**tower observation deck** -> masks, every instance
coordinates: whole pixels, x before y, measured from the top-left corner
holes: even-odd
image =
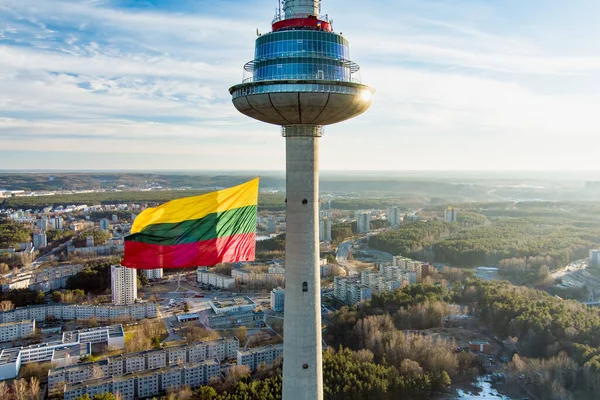
[[[320,0],[282,0],[283,12],[279,12],[272,24],[272,32],[261,35],[256,39],[254,60],[245,64],[243,82],[229,89],[234,105],[238,111],[252,118],[268,123],[282,126],[286,144],[286,205],[287,227],[286,231],[284,331],[283,400],[311,400],[323,398],[320,282],[318,218],[318,140],[322,134],[322,127],[349,119],[365,112],[370,106],[374,90],[360,81],[359,65],[350,60],[348,39],[333,31],[331,20],[320,16]]]

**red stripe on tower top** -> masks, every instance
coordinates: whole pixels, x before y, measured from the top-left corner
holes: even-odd
[[[327,21],[321,20],[315,17],[310,17],[306,18],[293,18],[281,20],[273,23],[272,28],[273,32],[293,28],[306,28],[331,32],[333,31],[331,24]]]

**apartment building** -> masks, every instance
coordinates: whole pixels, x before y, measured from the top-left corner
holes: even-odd
[[[106,342],[112,347],[117,348],[124,348],[124,333],[121,325],[115,325],[111,326],[95,328],[76,331],[64,332],[62,340],[23,347],[5,349],[0,352],[0,380],[10,379],[15,378],[18,374],[22,364],[34,362],[46,362],[51,361],[59,365],[69,362],[68,360],[78,359],[79,357],[91,354],[91,344]]]
[[[235,286],[235,278],[210,272],[208,271],[207,267],[199,267],[196,272],[197,276],[197,282],[216,287],[228,289],[233,289]]]
[[[111,291],[113,303],[116,305],[124,305],[133,304],[137,298],[137,269],[129,268],[119,265],[113,265],[111,268]]]
[[[175,390],[185,386],[196,388],[206,384],[212,379],[220,376],[220,365],[218,360],[208,360],[197,363],[190,363],[123,375],[106,378],[101,378],[65,385],[63,392],[64,400],[74,400],[86,394],[92,397],[97,394],[109,392],[119,394],[123,400],[133,400],[137,398],[145,398],[159,395],[170,390]]]
[[[265,317],[265,313],[263,311],[249,310],[250,311],[232,312],[207,315],[202,322],[208,327],[213,328],[225,328],[244,325],[256,324],[260,321],[264,321]]]
[[[60,383],[74,384],[78,382],[94,379],[99,371],[102,376],[114,376],[175,366],[188,363],[192,364],[214,359],[221,361],[236,358],[239,345],[237,338],[233,337],[225,337],[220,339],[179,346],[133,353],[128,353],[115,356],[93,363],[85,363],[51,369],[48,373],[48,384],[50,388],[54,388]]]
[[[63,304],[46,304],[22,307],[18,307],[12,310],[0,312],[0,323],[17,322],[25,320],[34,320],[37,322],[43,322],[50,317],[60,320],[76,320],[87,319],[94,317],[101,321],[113,320],[122,317],[127,317],[135,319],[156,318],[158,314],[158,305],[154,302],[140,302],[138,303],[124,306],[104,305],[95,306],[89,305]]]
[[[363,284],[360,279],[353,277],[343,277],[339,276],[334,278],[334,297],[345,304],[352,305],[368,300],[372,297],[373,290],[368,286]]]
[[[25,321],[14,322],[0,323],[0,342],[7,342],[33,334],[35,331],[35,320],[23,320]]]
[[[143,274],[145,275],[148,280],[161,279],[163,278],[163,269],[161,268],[158,268],[154,269],[150,269],[142,270]]]
[[[73,265],[60,265],[55,267],[39,269],[16,274],[10,274],[4,277],[2,283],[2,291],[8,291],[13,289],[26,288],[37,291],[48,292],[66,287],[67,278],[76,274],[84,268],[80,263]]]
[[[255,348],[238,350],[237,355],[237,361],[238,365],[247,365],[250,369],[251,372],[256,371],[260,365],[270,366],[283,355],[283,344],[276,344],[278,345],[273,345],[258,347]]]
[[[270,295],[271,309],[276,312],[281,312],[284,310],[284,306],[285,296],[284,289],[280,288],[273,288]]]
[[[209,304],[215,314],[221,314],[235,312],[239,312],[250,311],[256,309],[256,304],[253,300],[248,297],[238,297],[234,298],[215,301],[211,300]]]

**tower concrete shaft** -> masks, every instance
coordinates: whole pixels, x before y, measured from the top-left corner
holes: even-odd
[[[285,126],[286,148],[286,194],[287,198],[286,219],[286,238],[284,328],[283,377],[283,400],[321,400],[323,395],[321,322],[321,302],[318,225],[319,208],[318,157],[318,146],[321,129],[315,125]]]

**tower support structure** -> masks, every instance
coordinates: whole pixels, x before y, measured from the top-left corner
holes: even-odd
[[[321,313],[318,219],[319,213],[319,188],[318,173],[319,139],[321,135],[321,128],[316,126],[297,125],[284,127],[284,132],[286,143],[286,211],[285,286],[283,376],[283,399],[319,400],[323,398]]]

